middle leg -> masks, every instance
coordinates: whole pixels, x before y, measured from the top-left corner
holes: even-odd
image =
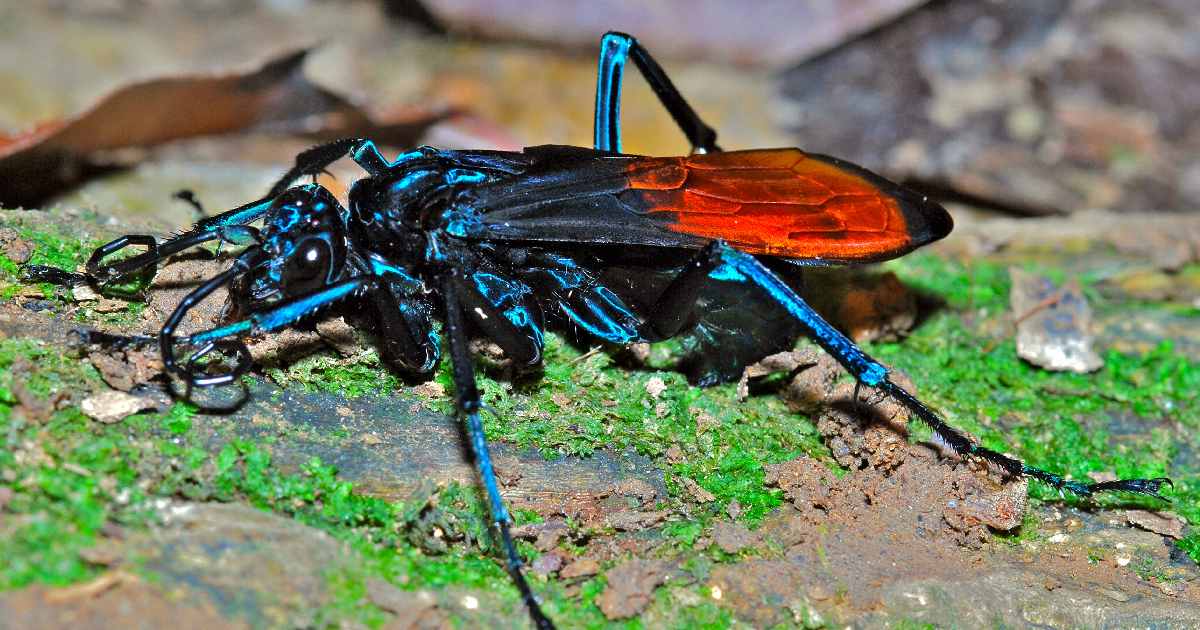
[[[459,409],[465,416],[470,443],[475,457],[476,468],[487,493],[493,522],[498,530],[505,555],[507,571],[519,591],[534,624],[540,630],[551,630],[555,627],[543,612],[522,572],[523,563],[518,554],[510,530],[512,520],[500,493],[480,415],[483,405],[477,386],[469,347],[462,303],[459,298],[459,284],[449,273],[442,279],[441,290],[445,305],[445,332],[448,336],[453,377]]]

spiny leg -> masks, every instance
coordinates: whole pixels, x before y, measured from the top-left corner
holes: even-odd
[[[198,222],[188,231],[160,243],[152,235],[128,235],[120,237],[100,247],[93,253],[86,266],[88,279],[102,285],[129,275],[194,246],[213,240],[239,245],[257,244],[260,240],[257,230],[246,225],[264,216],[270,208],[273,198],[264,198]],[[104,259],[132,245],[147,247],[145,252],[113,263],[103,264]]]
[[[977,456],[998,465],[1011,475],[1031,477],[1082,496],[1089,496],[1100,491],[1129,491],[1162,498],[1158,493],[1163,484],[1172,485],[1168,478],[1120,480],[1087,484],[1064,479],[1061,475],[1030,466],[1018,460],[973,443],[964,433],[948,424],[936,413],[912,394],[889,379],[887,369],[864,352],[851,340],[827,322],[790,287],[753,256],[735,249],[718,240],[706,247],[659,299],[665,308],[660,327],[676,321],[674,313],[681,310],[685,301],[698,292],[699,283],[709,274],[720,269],[723,275],[735,274],[764,291],[802,324],[810,338],[832,356],[861,384],[879,389],[900,403],[932,429],[937,438],[962,456]]]
[[[623,71],[627,61],[631,58],[659,99],[688,139],[692,146],[692,152],[708,153],[721,150],[716,144],[716,131],[705,123],[683,97],[665,72],[642,45],[632,36],[618,32],[608,32],[602,37],[598,71],[594,134],[594,149],[621,153],[620,106]]]
[[[98,247],[89,259],[82,274],[42,265],[28,265],[21,271],[25,281],[46,282],[67,286],[90,284],[103,286],[156,264],[175,254],[208,241],[215,240],[243,245],[258,243],[258,231],[245,225],[263,216],[270,209],[271,199],[262,199],[197,222],[190,230],[160,243],[155,236],[142,234],[125,235]],[[146,252],[112,263],[104,264],[104,259],[130,246],[145,246]]]
[[[554,625],[543,613],[522,572],[522,562],[518,554],[510,532],[511,519],[499,490],[480,416],[482,403],[476,384],[461,304],[455,279],[447,275],[441,282],[442,296],[445,302],[445,331],[449,338],[450,355],[458,405],[466,416],[468,434],[475,457],[475,464],[488,496],[492,518],[499,531],[507,562],[507,571],[517,587],[535,625],[538,629],[553,629]]]

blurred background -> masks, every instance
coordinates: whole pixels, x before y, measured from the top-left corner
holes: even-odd
[[[608,28],[632,32],[657,56],[696,108],[717,128],[725,148],[794,146],[843,157],[953,200],[1012,215],[1064,215],[1086,210],[1189,212],[1200,206],[1200,7],[1189,0],[988,0],[716,1],[360,0],[41,0],[0,6],[0,130],[13,137],[39,124],[70,121],[116,90],[150,79],[245,72],[301,48],[311,51],[298,73],[386,123],[413,122],[411,130],[391,138],[394,144],[428,143],[456,147],[515,147],[545,143],[590,144],[597,39]],[[133,186],[182,186],[173,176],[188,162],[206,163],[205,181],[189,183],[216,209],[245,200],[316,136],[363,130],[316,120],[330,103],[286,93],[237,124],[234,141],[167,143],[170,136],[125,139],[134,151],[121,146],[119,130],[159,115],[168,128],[172,114],[149,99],[111,119],[100,119],[90,135],[117,135],[69,157],[64,182],[28,194],[12,192],[11,176],[0,188],[5,204],[39,205],[64,196],[106,206],[121,188],[90,194],[74,176],[95,166],[152,164],[151,173],[123,172]],[[688,147],[639,77],[631,79],[623,111],[626,151],[677,155]],[[291,145],[272,135],[309,134]],[[181,129],[174,135],[212,137]]]

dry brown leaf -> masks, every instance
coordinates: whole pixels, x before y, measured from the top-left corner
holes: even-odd
[[[450,111],[436,112],[415,108],[393,109],[383,116],[373,115],[339,95],[308,81],[301,70],[308,48],[283,54],[250,72],[151,79],[118,88],[85,111],[69,119],[44,122],[28,132],[0,138],[0,206],[33,206],[99,172],[129,166],[142,158],[141,152],[129,149],[146,149],[176,140],[251,130],[300,134],[318,139],[368,135],[383,144],[412,145],[428,126],[451,115]]]

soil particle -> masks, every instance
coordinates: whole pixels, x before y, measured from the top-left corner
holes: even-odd
[[[505,453],[494,456],[494,472],[499,482],[506,487],[513,487],[522,479],[523,475],[521,468],[522,464],[519,458],[513,455]]]
[[[1010,301],[1017,328],[1016,341],[1018,356],[1032,363],[1052,371],[1092,372],[1103,366],[1103,361],[1093,348],[1091,309],[1078,282],[1073,280],[1056,289],[1050,280],[1013,266],[1009,271],[1012,282]]]
[[[88,360],[99,372],[104,381],[111,387],[121,391],[128,392],[136,386],[150,381],[162,373],[163,365],[156,351],[131,349],[122,351],[113,351],[105,350],[90,352],[87,356]]]
[[[427,381],[418,384],[409,389],[410,392],[422,398],[439,399],[444,398],[447,394],[445,386],[435,381]]]
[[[122,562],[124,551],[123,544],[118,540],[110,538],[102,538],[93,546],[80,550],[79,557],[91,564],[109,567],[116,566]]]
[[[18,264],[24,264],[31,258],[34,250],[33,244],[27,240],[19,238],[15,238],[4,243],[3,248],[3,255]],[[3,241],[3,237],[0,237],[0,241]]]
[[[708,581],[709,592],[719,605],[733,609],[738,618],[756,627],[763,628],[791,621],[792,615],[789,609],[805,592],[802,569],[787,560],[751,560],[733,565],[720,565],[714,568]]]
[[[817,365],[823,353],[815,348],[806,347],[795,350],[782,352],[770,355],[745,368],[737,386],[738,400],[745,400],[749,395],[749,385],[752,380],[779,373],[793,373]]]
[[[534,541],[535,548],[542,552],[546,552],[556,547],[561,540],[570,534],[570,529],[563,518],[553,518],[540,523],[522,525],[512,529],[512,535],[517,538]]]
[[[561,552],[553,551],[541,555],[532,562],[531,569],[540,575],[547,576],[561,570],[565,561]]]
[[[656,399],[660,397],[663,392],[667,389],[665,382],[661,377],[652,377],[646,382],[645,387],[647,393],[651,398]]]
[[[63,390],[54,392],[46,399],[42,399],[26,387],[27,379],[26,375],[32,371],[33,367],[25,356],[21,356],[16,358],[10,367],[12,379],[10,386],[13,395],[16,399],[18,406],[13,412],[19,414],[32,421],[41,422],[49,419],[54,412],[70,404],[72,397],[71,391]]]
[[[368,599],[375,605],[395,615],[385,627],[398,629],[417,628],[441,628],[446,621],[445,614],[438,610],[436,600],[431,592],[423,590],[414,592],[402,590],[389,582],[378,578],[370,578],[365,582]]]
[[[84,284],[80,284],[71,287],[71,296],[73,301],[78,302],[90,302],[98,300],[101,296],[90,285]]]
[[[622,511],[610,514],[604,519],[605,525],[619,531],[637,531],[651,527],[663,521],[670,515],[670,511]]]
[[[285,366],[324,348],[325,344],[318,332],[285,328],[254,339],[247,345],[256,366],[264,368]]]
[[[343,356],[352,356],[361,351],[363,345],[358,339],[354,330],[341,316],[319,321],[315,327],[320,338],[330,346],[339,354]]]
[[[599,573],[600,569],[600,564],[596,559],[585,557],[573,561],[560,571],[559,576],[562,579],[571,579],[591,576]]]
[[[1143,510],[1129,510],[1125,513],[1128,524],[1174,539],[1179,539],[1183,537],[1186,524],[1184,520],[1172,512],[1154,512]]]
[[[165,321],[174,311],[184,297],[202,283],[224,271],[230,264],[228,260],[174,258],[158,270],[148,292],[148,308],[145,312],[149,320],[156,322]],[[198,331],[209,327],[219,320],[227,298],[227,290],[223,287],[217,289],[207,298],[189,310],[178,328],[183,331]]]
[[[718,522],[712,528],[712,539],[723,552],[734,554],[758,543],[758,537],[744,526],[738,523]]]
[[[780,394],[782,398],[793,411],[812,413],[828,407],[828,401],[833,394],[836,382],[844,373],[844,369],[828,354],[810,348],[812,354],[810,363],[808,358],[797,358],[806,362],[807,367],[797,373]]]
[[[890,423],[905,416],[886,400],[869,409],[880,420],[862,429],[857,415],[866,405],[836,406],[822,415],[818,428],[833,442],[840,441],[843,465],[850,464],[851,473],[839,477],[818,461],[806,457],[766,467],[766,484],[779,487],[794,510],[782,509],[767,517],[757,534],[782,546],[788,560],[781,565],[742,563],[725,567],[713,579],[725,591],[738,593],[724,600],[738,616],[757,625],[779,623],[788,618],[788,606],[805,606],[790,600],[799,587],[846,590],[845,603],[857,607],[878,605],[882,585],[910,577],[967,575],[974,570],[959,548],[979,549],[989,538],[988,527],[1008,530],[1020,525],[1025,508],[1027,486],[1024,479],[1005,484],[986,465],[953,460],[945,461],[929,446],[908,444]],[[762,601],[763,592],[775,593],[776,608],[748,604]],[[853,396],[853,386],[836,388],[833,398]]]
[[[681,476],[680,480],[685,489],[694,500],[700,503],[708,503],[716,500],[716,496],[711,492],[704,488],[698,483],[690,478]]]
[[[658,560],[630,560],[610,570],[607,574],[607,587],[595,601],[608,620],[624,619],[638,614],[648,606],[651,601],[654,589],[666,581],[670,573],[671,566],[666,562]]]
[[[624,479],[617,483],[613,490],[613,494],[632,498],[636,500],[640,506],[652,506],[658,495],[657,491],[653,485],[642,479],[634,477],[630,477]]]
[[[856,398],[856,394],[866,394],[851,383],[841,383],[826,398],[827,405],[821,409],[817,427],[838,464],[851,469],[870,467],[883,470],[895,469],[905,459],[907,445],[906,434],[907,410],[890,398],[865,400]],[[894,373],[891,379],[902,387],[915,392],[910,382],[903,375]],[[804,387],[808,397],[818,392],[814,387]]]

